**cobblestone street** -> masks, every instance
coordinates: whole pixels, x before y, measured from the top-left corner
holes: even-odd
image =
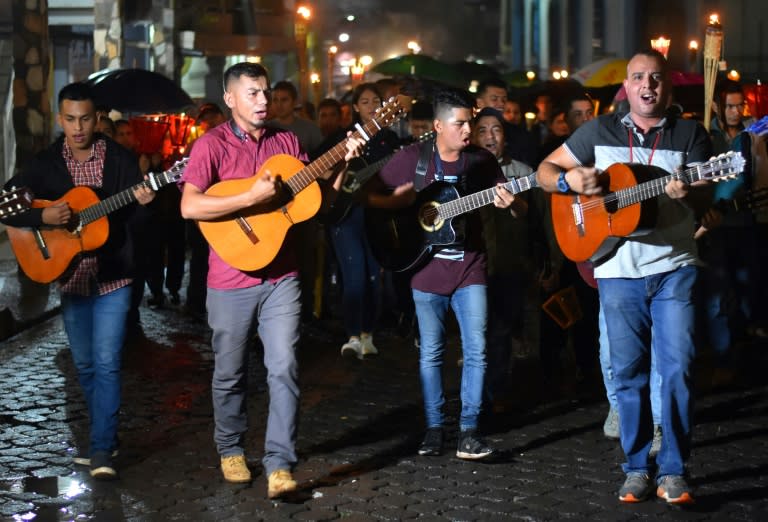
[[[233,486],[222,481],[213,444],[210,381],[212,363],[207,326],[175,309],[141,310],[144,335],[131,342],[125,353],[120,456],[115,460],[121,477],[115,482],[97,482],[71,460],[86,443],[86,413],[59,316],[55,314],[56,296],[51,295],[37,312],[42,318],[0,344],[0,518],[7,520],[200,521],[239,520],[562,520],[768,520],[768,384],[765,346],[748,346],[739,388],[713,392],[704,388],[697,403],[694,451],[689,472],[698,503],[687,509],[673,508],[657,500],[623,506],[617,499],[623,457],[617,443],[603,438],[602,425],[607,407],[597,387],[551,396],[538,381],[538,370],[530,359],[515,359],[511,407],[489,424],[489,441],[502,451],[492,463],[461,462],[449,450],[441,457],[420,457],[415,454],[423,429],[416,353],[411,340],[391,334],[376,337],[381,356],[363,361],[341,359],[337,350],[343,338],[339,325],[331,322],[309,327],[300,348],[302,399],[296,478],[302,482],[299,493],[284,502],[269,502],[260,465],[266,404],[264,381],[256,347],[251,370],[249,461],[256,477],[250,486]],[[447,449],[456,443],[455,425],[458,408],[458,352],[454,341],[446,358],[447,399],[452,427]],[[706,381],[706,363],[701,363],[701,380]],[[3,290],[11,288],[8,272]]]

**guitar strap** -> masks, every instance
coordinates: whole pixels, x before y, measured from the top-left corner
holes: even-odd
[[[434,139],[419,143],[420,151],[419,159],[416,168],[416,173],[414,181],[414,188],[417,192],[423,189],[425,186],[426,173],[434,146]]]

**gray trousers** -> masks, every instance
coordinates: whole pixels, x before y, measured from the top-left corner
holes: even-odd
[[[207,289],[208,322],[213,331],[212,343],[215,364],[212,382],[212,393],[215,423],[214,438],[220,456],[243,455],[248,424],[247,413],[248,341],[253,331],[254,324],[258,323],[258,333],[264,347],[264,363],[267,370],[267,381],[269,392],[269,410],[267,422],[263,463],[267,475],[278,468],[291,470],[297,461],[295,449],[299,396],[296,350],[299,339],[301,297],[299,282],[294,276],[273,283],[266,282],[250,288],[230,290]]]

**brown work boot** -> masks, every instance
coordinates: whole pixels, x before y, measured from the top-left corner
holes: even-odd
[[[268,498],[272,499],[277,498],[284,494],[297,490],[297,482],[292,477],[290,471],[283,469],[278,469],[269,474],[268,481]]]
[[[243,454],[239,455],[225,456],[221,457],[221,467],[225,480],[232,483],[246,483],[251,481],[251,474],[247,466],[245,458]]]

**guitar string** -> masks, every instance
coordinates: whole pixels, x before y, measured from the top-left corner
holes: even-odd
[[[663,191],[666,184],[673,179],[680,178],[691,179],[689,175],[705,167],[704,171],[714,172],[714,171],[723,169],[710,168],[719,163],[724,163],[726,158],[733,156],[732,151],[707,163],[689,168],[684,170],[679,173],[673,174],[632,187],[626,188],[597,199],[591,200],[580,205],[583,212],[604,208],[605,203],[619,202],[624,205],[622,207],[639,202],[649,197],[660,195]]]
[[[136,201],[133,191],[140,187],[150,187],[149,180],[144,180],[126,190],[105,199],[85,209],[78,213],[78,218],[81,226],[84,226],[126,205]],[[168,170],[156,175],[157,178],[165,181],[160,183],[158,188],[161,188],[178,178],[169,174],[175,174],[184,168],[190,159],[188,157],[178,161]]]
[[[430,207],[425,210],[425,217],[432,219],[441,214],[443,218],[451,218],[492,203],[495,196],[495,186],[487,189],[474,193],[440,205],[436,207]],[[516,180],[521,187],[515,192],[514,185],[510,180],[504,184],[511,187],[513,194],[517,194],[535,187],[535,180],[536,172]],[[521,185],[525,185],[524,189]]]
[[[307,165],[286,181],[286,185],[291,189],[292,194],[296,194],[308,186],[325,172],[331,168],[344,158],[345,154],[342,151],[346,146],[348,139],[339,143],[314,161]],[[402,113],[399,102],[396,99],[383,106],[375,118],[362,127],[365,133],[372,136],[377,130],[381,128],[377,120],[381,119],[383,124],[387,126],[401,117]],[[352,131],[351,137],[357,138],[361,137],[358,131]],[[393,121],[387,122],[392,117]]]

